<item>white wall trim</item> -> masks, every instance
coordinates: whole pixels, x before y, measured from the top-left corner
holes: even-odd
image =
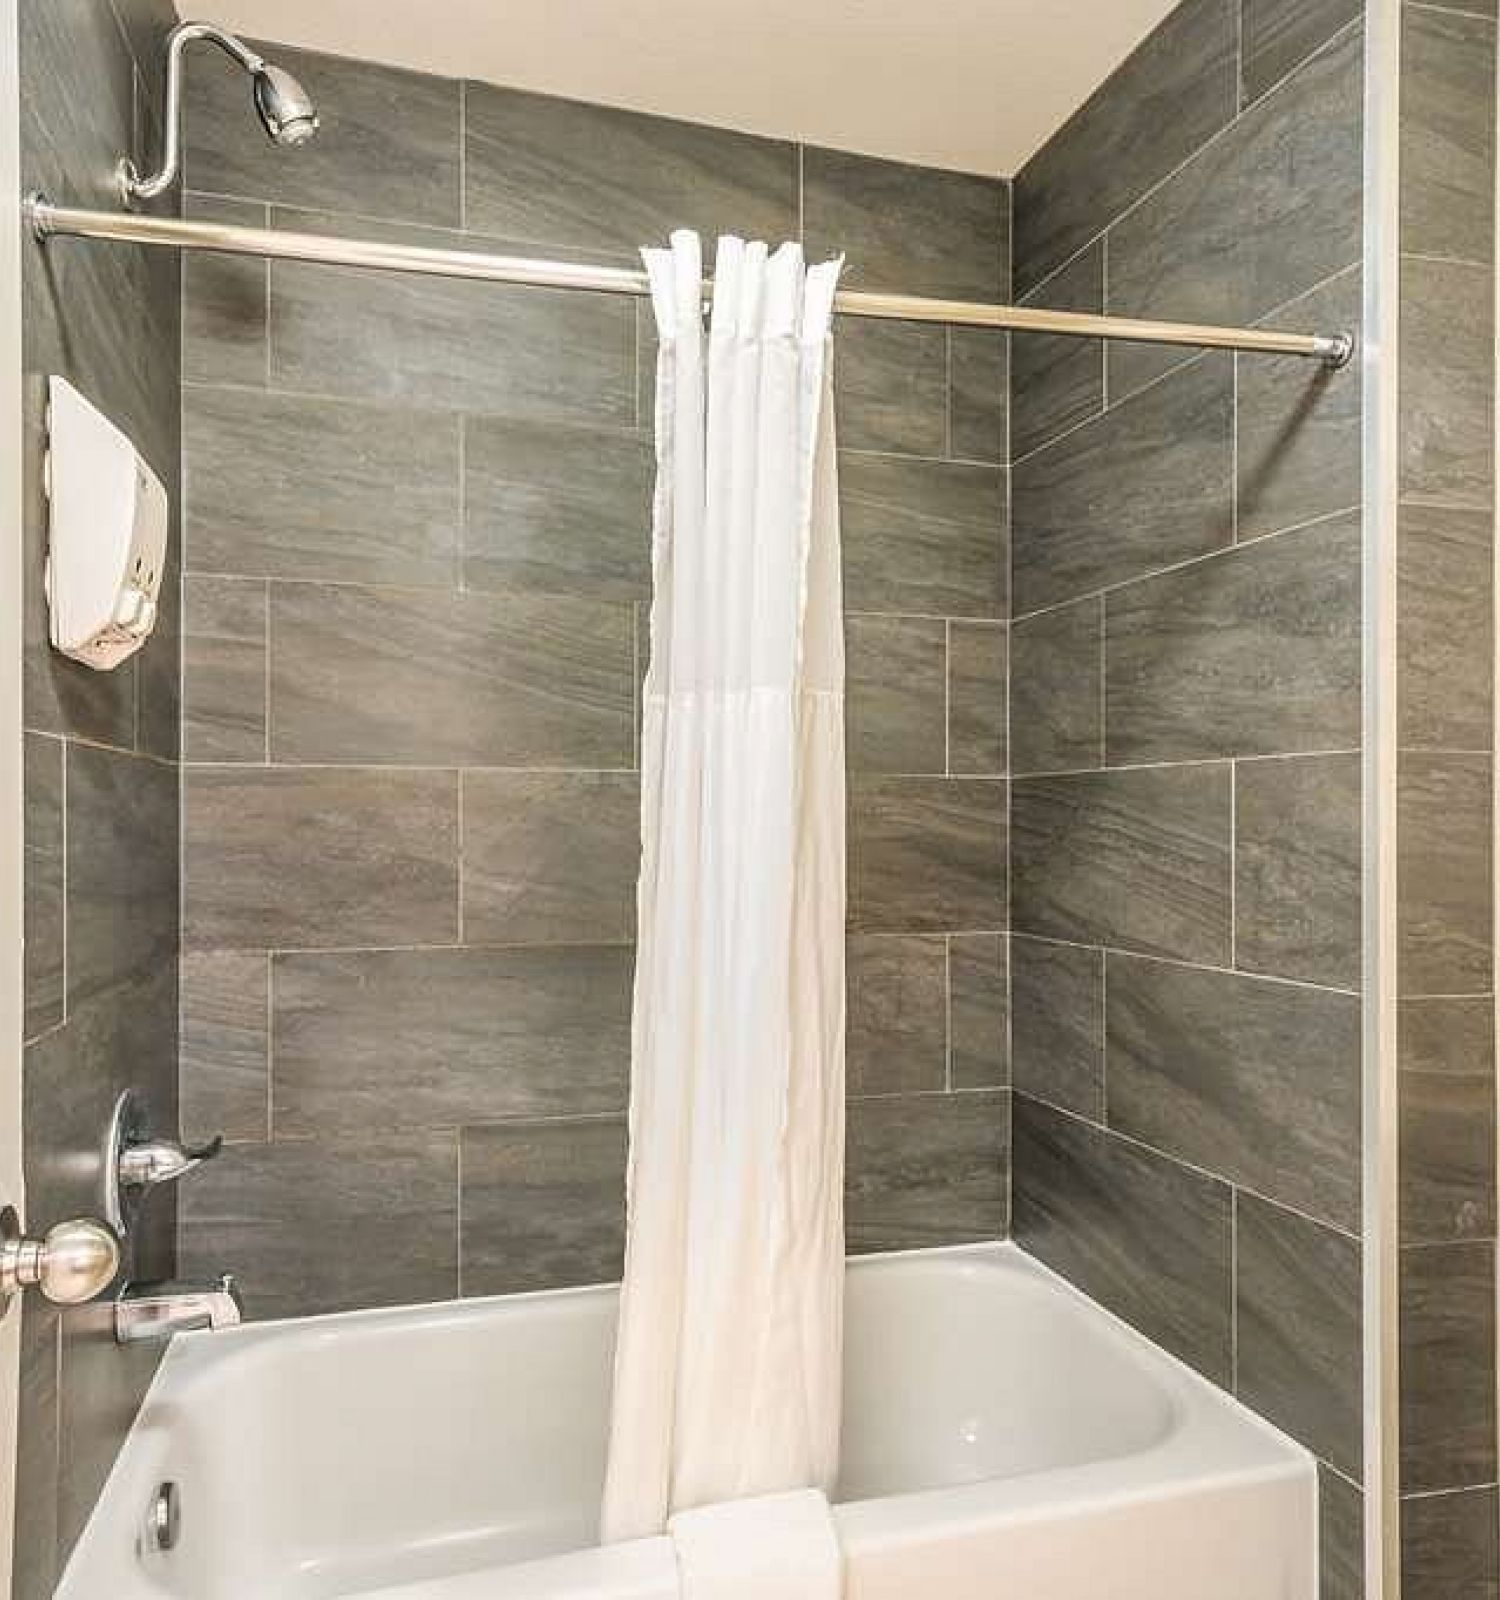
[[[0,1076],[0,1203],[22,1204],[21,1144],[22,935],[22,702],[21,698],[22,582],[22,464],[21,233],[16,198],[20,191],[18,33],[17,0],[0,0],[0,201],[6,221],[0,228],[0,842]],[[0,1326],[0,1594],[10,1593],[13,1541],[20,1313],[16,1305]]]
[[[1363,736],[1363,1118],[1362,1141],[1363,1363],[1365,1495],[1365,1593],[1368,1600],[1400,1600],[1399,1414],[1399,1274],[1397,1012],[1397,560],[1399,473],[1398,365],[1400,266],[1399,160],[1401,39],[1401,0],[1366,0],[1363,489],[1364,713]]]

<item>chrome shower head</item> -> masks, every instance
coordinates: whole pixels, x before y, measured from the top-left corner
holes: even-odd
[[[320,125],[315,104],[301,83],[291,73],[271,63],[263,63],[253,75],[253,92],[255,108],[270,138],[280,145],[298,146],[311,139]]]
[[[141,176],[127,157],[120,164],[120,185],[127,203],[154,199],[165,193],[178,179],[181,163],[182,59],[186,47],[199,39],[215,45],[251,75],[255,110],[269,137],[280,146],[293,147],[306,143],[318,129],[319,121],[315,104],[301,83],[291,73],[265,60],[237,37],[208,23],[184,22],[175,29],[168,40],[164,152],[160,169],[148,177]]]

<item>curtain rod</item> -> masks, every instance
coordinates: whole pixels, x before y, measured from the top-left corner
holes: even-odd
[[[38,240],[64,236],[454,278],[642,296],[650,294],[645,272],[626,268],[434,248],[181,219],[63,207],[35,193],[23,201],[24,216]],[[940,323],[1143,343],[1304,357],[1337,369],[1348,363],[1354,348],[1351,334],[1314,334],[1150,320],[867,291],[841,291],[834,302],[837,313],[857,317]]]

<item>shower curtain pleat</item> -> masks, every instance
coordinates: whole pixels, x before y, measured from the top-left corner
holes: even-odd
[[[702,259],[696,234],[676,233],[670,251],[643,251],[659,330],[651,645],[642,728],[642,861],[632,1042],[628,1231],[602,1529],[606,1541],[659,1533],[674,1510],[796,1487],[830,1488],[837,1468],[842,1333],[845,821],[841,578],[829,350],[837,261],[805,270],[800,247],[719,240],[708,339],[702,325]]]

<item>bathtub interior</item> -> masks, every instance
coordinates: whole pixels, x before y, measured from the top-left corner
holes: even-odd
[[[208,1600],[323,1600],[527,1562],[594,1545],[603,1473],[616,1292],[602,1288],[391,1312],[368,1312],[182,1339],[163,1368],[104,1501],[138,1528],[154,1484],[169,1477],[182,1487],[183,1535],[170,1556],[141,1558],[149,1594]],[[838,1499],[847,1506],[1009,1479],[1024,1480],[1152,1451],[1174,1431],[1183,1391],[1163,1378],[1165,1358],[1007,1244],[856,1261],[848,1274],[844,1449]],[[87,1535],[74,1561],[91,1559]]]

